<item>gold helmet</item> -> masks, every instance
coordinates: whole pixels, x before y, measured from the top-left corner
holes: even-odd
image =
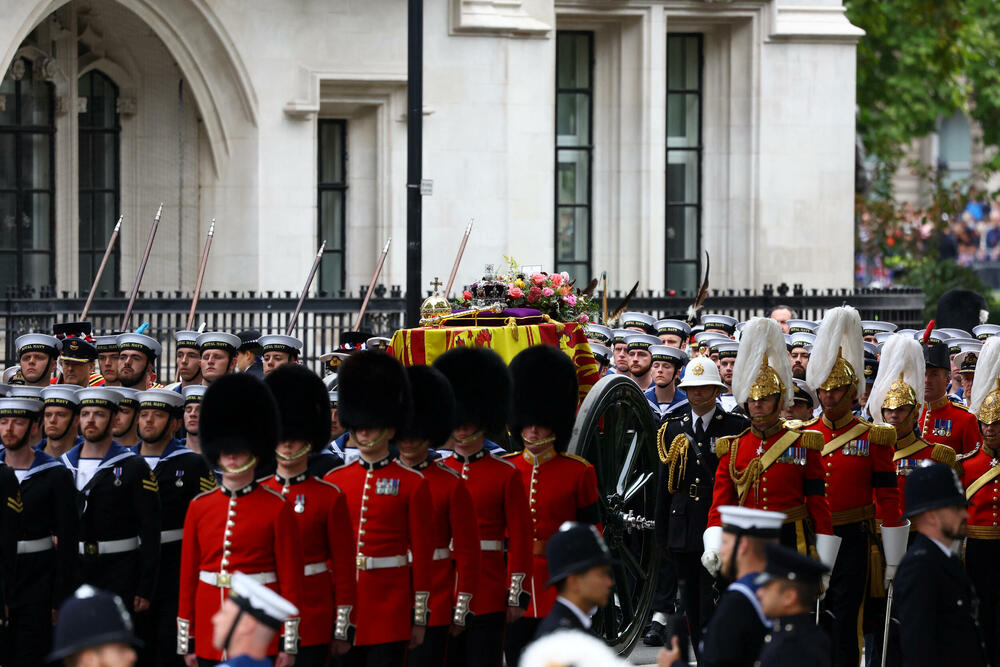
[[[739,349],[733,370],[732,388],[734,396],[740,405],[749,400],[779,394],[778,410],[792,404],[794,395],[790,360],[783,335],[777,322],[769,318],[753,318],[742,331]]]
[[[906,383],[903,373],[900,373],[899,378],[892,382],[886,395],[882,403],[882,409],[896,409],[908,405],[917,405],[917,399],[915,391],[910,385]]]
[[[865,392],[864,379],[857,371],[864,368],[863,330],[858,312],[850,306],[841,306],[826,312],[817,332],[806,371],[806,381],[813,390],[831,390],[848,385],[853,385],[859,396]]]
[[[905,334],[893,334],[884,345],[879,363],[879,370],[868,399],[867,410],[875,423],[883,424],[882,409],[894,409],[909,405],[918,406],[922,400],[924,389],[925,365],[922,347],[917,340]]]
[[[976,368],[976,373],[970,397],[969,408],[977,417],[979,421],[985,424],[992,424],[1000,421],[1000,337],[995,337],[988,338],[980,352]]]

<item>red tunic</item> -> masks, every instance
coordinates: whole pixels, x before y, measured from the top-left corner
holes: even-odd
[[[947,445],[957,454],[965,454],[973,451],[980,439],[977,418],[963,406],[952,402],[946,396],[938,400],[924,406],[917,423],[922,438],[928,442]]]
[[[860,420],[849,413],[836,422],[831,422],[825,415],[816,420],[805,423],[802,427],[823,433],[824,452],[832,441],[839,447],[822,456],[827,494],[834,526],[859,522],[874,500],[877,507],[877,515],[883,525],[891,527],[902,525],[899,494],[892,457],[896,438],[895,429],[890,426],[873,425]],[[854,433],[852,438],[842,438],[849,432]]]
[[[411,638],[416,595],[428,597],[431,589],[432,533],[425,525],[432,503],[427,483],[422,475],[388,456],[378,462],[370,463],[362,459],[330,471],[323,479],[338,486],[343,491],[351,518],[355,549],[357,597],[355,645],[362,646],[407,641]],[[398,565],[382,566],[394,560]]]
[[[545,550],[546,543],[565,521],[582,521],[599,525],[597,480],[594,468],[584,459],[571,455],[558,453],[552,448],[536,457],[526,450],[503,457],[517,467],[526,490],[531,514],[534,542],[531,599],[526,616],[532,618],[543,618],[549,614],[558,594],[555,587],[547,585],[549,574]]]
[[[335,486],[305,473],[288,479],[275,476],[264,481],[263,485],[279,493],[293,509],[302,545],[304,565],[304,588],[301,596],[299,636],[302,647],[329,643],[333,640],[334,618],[334,607],[347,607],[345,613],[349,614],[356,602],[354,550],[350,518],[343,493]]]
[[[961,463],[964,469],[963,484],[967,491],[971,485],[990,471],[994,471],[995,476],[975,491],[969,499],[972,503],[969,512],[968,526],[970,539],[1000,539],[1000,492],[1000,474],[996,474],[996,470],[1000,465],[1000,452],[983,445],[976,454]]]
[[[514,465],[488,453],[484,448],[467,457],[456,453],[445,460],[445,465],[459,473],[467,481],[476,511],[482,548],[480,578],[471,606],[474,614],[505,613],[507,606],[528,606],[531,587],[532,553],[532,537],[527,498],[520,476]],[[505,538],[507,539],[507,558],[502,550]]]
[[[931,443],[917,437],[916,433],[911,433],[897,441],[893,457],[897,478],[901,510],[905,513],[905,488],[906,478],[923,460],[930,459],[955,467],[956,454],[949,446]]]
[[[719,439],[716,446],[719,459],[713,494],[713,501],[708,518],[708,526],[721,526],[719,507],[726,505],[742,505],[749,508],[781,512],[800,509],[804,504],[816,534],[833,534],[829,504],[825,495],[824,473],[821,458],[822,440],[819,433],[801,432],[788,449],[767,470],[760,474],[757,489],[750,485],[741,503],[735,480],[730,473],[730,458],[735,455],[735,471],[737,476],[745,472],[748,465],[767,451],[788,432],[796,433],[779,422],[763,433],[752,427],[737,436]]]
[[[303,564],[301,543],[292,508],[277,493],[252,483],[234,493],[223,487],[201,494],[191,501],[185,518],[179,587],[178,618],[190,622],[195,640],[194,651],[200,658],[217,661],[222,659],[221,653],[212,647],[212,618],[228,594],[228,589],[200,580],[200,573],[214,576],[221,572],[228,573],[261,574],[278,580],[266,584],[301,609]],[[277,654],[278,645],[276,637],[268,654]]]
[[[442,462],[427,459],[413,468],[423,474],[428,483],[434,510],[425,517],[433,529],[433,540],[432,587],[429,607],[430,611],[429,626],[451,625],[457,595],[463,593],[472,597],[478,585],[481,557],[478,525],[472,499],[465,481],[454,471],[444,466]]]

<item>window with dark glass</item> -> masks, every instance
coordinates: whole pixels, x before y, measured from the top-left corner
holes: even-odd
[[[120,126],[117,108],[118,89],[104,73],[94,70],[79,79],[79,96],[86,99],[86,111],[78,115],[79,124],[79,287],[81,294],[88,294],[119,215],[120,201]],[[98,295],[117,291],[119,283],[120,253],[116,244],[96,291]]]
[[[593,34],[589,32],[558,31],[556,39],[556,68],[555,227],[556,271],[566,271],[583,286],[591,279],[591,259],[592,183],[591,174],[593,147],[592,116],[593,106]]]
[[[17,58],[0,85],[0,296],[11,290],[23,296],[37,295],[42,291],[54,288],[54,168],[54,86],[37,75],[36,63],[24,58]]]
[[[320,290],[331,295],[339,295],[340,291],[345,289],[345,222],[347,185],[346,178],[347,158],[346,137],[346,121],[341,119],[320,119],[319,126],[318,153],[319,157],[318,174],[318,199],[319,243],[326,240],[326,246],[320,267]]]
[[[667,136],[666,159],[666,287],[680,292],[696,290],[700,272],[701,222],[702,203],[701,191],[703,147],[702,142],[702,34],[668,34],[667,47],[667,109],[666,118]]]

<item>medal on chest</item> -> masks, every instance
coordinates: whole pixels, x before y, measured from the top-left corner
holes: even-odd
[[[182,480],[184,473],[183,469],[176,470],[176,477],[175,486],[179,488],[184,486]]]
[[[935,419],[933,425],[933,430],[932,432],[934,436],[943,437],[949,437],[952,433],[952,421],[944,419]]]
[[[376,491],[377,495],[386,495],[397,496],[399,489],[399,479],[395,478],[381,478],[377,480]]]
[[[306,499],[305,494],[297,494],[295,499],[294,508],[293,508],[295,512],[300,514],[304,513],[305,509],[305,505]]]
[[[859,456],[864,457],[869,456],[870,450],[870,443],[866,440],[852,440],[843,447],[842,451],[845,456]]]
[[[116,487],[120,487],[122,484],[121,477],[123,470],[122,466],[113,468],[113,473],[115,477],[113,484]]]

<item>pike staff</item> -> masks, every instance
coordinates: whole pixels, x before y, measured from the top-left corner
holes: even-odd
[[[152,224],[145,249],[134,283],[126,310],[123,316],[119,330],[126,331],[132,312],[139,288],[149,257],[161,217],[163,204],[161,202]]]
[[[85,321],[93,300],[98,286],[109,259],[118,236],[123,219],[123,215],[120,215],[112,233],[105,252],[96,274],[86,302],[81,314],[80,319]]]
[[[298,302],[286,328],[285,335],[291,335],[294,329],[304,301],[307,295],[322,258],[325,249],[326,241],[324,240],[317,253],[299,298]]]
[[[471,231],[473,225],[474,219],[470,220],[463,237],[449,278],[443,296],[447,299],[450,293],[454,283],[458,269],[462,260]]]
[[[197,306],[202,286],[208,259],[214,235],[215,219],[213,218],[208,232],[205,246],[201,262],[187,322],[185,329],[190,331],[194,323]]]
[[[361,306],[355,322],[351,330],[355,332],[360,330],[361,324],[372,294],[384,264],[391,242],[391,237],[389,237],[382,251]]]

